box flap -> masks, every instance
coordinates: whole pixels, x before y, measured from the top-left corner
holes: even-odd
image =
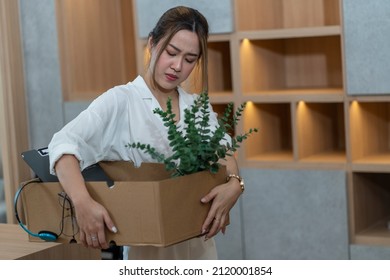
[[[171,173],[167,171],[164,165],[159,163],[142,163],[140,167],[135,167],[132,162],[124,161],[102,161],[104,162],[99,162],[99,164],[105,172],[112,180],[117,181],[157,181],[167,179],[171,177],[170,175]]]

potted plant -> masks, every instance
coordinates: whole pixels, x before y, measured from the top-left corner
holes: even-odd
[[[160,115],[165,126],[168,127],[168,140],[173,152],[170,156],[164,155],[148,144],[139,143],[128,143],[126,147],[139,149],[147,153],[159,163],[163,163],[168,171],[172,171],[172,176],[174,177],[192,174],[201,171],[207,170],[213,173],[217,173],[220,167],[219,159],[224,159],[228,156],[233,156],[234,152],[239,148],[241,143],[249,137],[253,133],[258,132],[257,128],[252,128],[246,133],[234,136],[231,136],[231,144],[227,141],[223,141],[226,134],[234,129],[234,126],[238,123],[247,103],[242,103],[233,113],[233,102],[228,104],[222,116],[218,119],[219,124],[214,131],[210,130],[209,122],[210,118],[209,101],[208,94],[204,92],[199,95],[192,106],[184,110],[184,129],[175,124],[175,115],[172,111],[172,106],[170,98],[167,102],[167,110],[165,111],[159,108],[154,109],[154,113]],[[222,142],[227,144],[221,144]]]

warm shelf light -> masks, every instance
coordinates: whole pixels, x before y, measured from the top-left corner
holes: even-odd
[[[244,121],[246,129],[252,128],[254,127],[259,128],[259,124],[258,122],[260,118],[258,104],[256,105],[254,102],[250,101],[246,101],[246,106],[244,112],[244,117],[245,121]]]
[[[249,48],[250,44],[250,40],[246,38],[245,37],[242,41],[241,46],[242,47],[245,49]]]
[[[359,102],[355,100],[351,102],[350,107],[351,116],[357,117],[358,115],[357,116],[359,109]]]
[[[358,101],[354,100],[351,102],[351,106],[358,106]]]
[[[253,113],[254,108],[255,110],[254,106],[254,103],[251,101],[247,101],[246,104],[245,110],[246,114],[252,115]]]
[[[305,101],[302,101],[302,100],[298,102],[298,109],[301,108],[307,107],[306,106],[306,105]]]

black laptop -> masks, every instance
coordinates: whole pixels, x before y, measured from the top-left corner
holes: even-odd
[[[27,163],[38,178],[43,182],[59,182],[57,176],[50,174],[49,165],[50,167],[48,149],[46,146],[45,148],[35,149],[29,150],[22,153],[22,157],[26,163]],[[109,186],[113,186],[114,182],[107,176],[102,168],[97,163],[86,168],[82,172],[85,181],[106,181]]]

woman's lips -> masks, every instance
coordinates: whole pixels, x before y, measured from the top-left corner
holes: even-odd
[[[167,79],[170,81],[176,81],[178,78],[176,75],[170,74],[166,74]]]

